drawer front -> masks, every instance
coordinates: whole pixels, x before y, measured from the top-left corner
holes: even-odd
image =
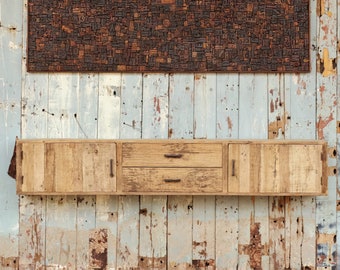
[[[159,193],[162,192],[185,193],[222,193],[222,168],[212,168],[123,168],[122,173],[122,192],[141,192],[150,193],[155,192]]]
[[[122,150],[122,163],[123,167],[204,167],[217,168],[222,167],[222,144],[218,143],[201,144],[197,143],[123,143]]]

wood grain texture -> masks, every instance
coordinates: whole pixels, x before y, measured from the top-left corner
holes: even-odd
[[[216,201],[215,206],[216,210],[215,219],[216,226],[215,243],[216,255],[215,262],[216,268],[225,270],[238,268],[239,259],[238,244],[239,232],[239,197],[235,196],[231,197],[221,196],[216,196]],[[238,138],[239,132],[239,78],[239,74],[217,74],[217,81],[216,120],[216,138],[231,138],[229,139]],[[227,184],[225,181],[224,186],[224,190],[227,190]],[[224,171],[224,175],[227,175],[227,171]],[[226,155],[227,151],[223,154]]]
[[[216,74],[216,98],[210,90],[215,74],[183,75],[185,79],[174,82],[174,78],[183,74],[133,74],[127,77],[118,74],[82,74],[73,76],[62,74],[27,73],[19,58],[25,55],[25,32],[20,32],[25,23],[19,26],[16,22],[25,17],[24,4],[19,1],[1,3],[1,40],[4,64],[0,69],[0,116],[5,121],[0,121],[1,149],[4,155],[0,157],[6,172],[9,155],[13,152],[14,136],[19,135],[20,107],[21,103],[21,138],[67,137],[75,138],[96,138],[96,124],[98,124],[98,138],[112,139],[124,134],[125,138],[164,138],[176,134],[173,138],[214,136],[213,123],[216,114],[216,138],[270,138],[271,134],[278,139],[307,139],[324,138],[332,149],[336,146],[336,124],[339,117],[336,101],[336,79],[337,35],[335,31],[338,18],[336,0],[326,1],[311,1],[311,74],[281,74],[261,75],[255,78],[250,74]],[[268,207],[261,199],[253,201],[251,197],[234,197],[216,196],[215,239],[208,240],[205,248],[201,245],[193,246],[193,242],[204,242],[212,233],[211,217],[213,202],[195,197],[187,204],[170,196],[171,202],[151,196],[144,196],[132,202],[125,212],[130,213],[130,222],[124,223],[118,196],[96,196],[95,218],[92,206],[70,203],[58,212],[60,216],[78,215],[79,224],[87,236],[85,220],[91,215],[89,230],[91,234],[107,229],[108,237],[108,267],[117,268],[117,258],[127,242],[132,246],[128,233],[118,232],[118,215],[122,226],[136,226],[132,237],[138,249],[134,259],[141,266],[140,258],[158,254],[152,264],[159,263],[164,254],[171,255],[173,264],[185,257],[185,263],[177,263],[184,269],[192,265],[194,257],[196,265],[203,260],[199,252],[204,251],[213,255],[211,248],[215,244],[215,261],[217,269],[249,268],[249,255],[242,253],[240,244],[250,245],[250,229],[261,234],[261,246],[269,241],[269,265],[267,269],[299,268],[323,269],[336,268],[338,257],[336,249],[339,244],[337,240],[337,175],[331,175],[328,196],[299,198],[279,197],[269,197]],[[3,191],[0,196],[1,205],[0,240],[0,269],[27,269],[38,268],[55,269],[65,267],[55,260],[46,266],[44,252],[51,254],[61,252],[60,243],[49,237],[65,219],[52,220],[51,202],[46,209],[46,196],[20,196],[19,219],[14,183],[4,175],[0,184]],[[73,229],[72,239],[78,234],[75,221],[60,229],[64,234]],[[176,206],[183,210],[188,209],[189,215],[174,214],[166,205]],[[332,168],[336,168],[337,155],[329,154],[328,165]],[[80,240],[76,254],[85,254],[86,242]],[[183,215],[186,219],[183,226],[174,226],[174,217],[180,219]],[[261,259],[262,268],[268,265],[268,256],[264,252]],[[136,129],[129,127],[134,119],[143,119]],[[138,92],[133,92],[136,80],[140,82]],[[66,248],[69,240],[66,236],[61,242]],[[15,265],[16,252],[20,255],[19,265]],[[185,88],[191,80],[194,91]],[[254,85],[253,91],[243,92],[248,87]],[[22,70],[23,78],[22,88],[19,76]],[[143,111],[135,110],[135,106],[143,106]],[[246,223],[241,222],[241,216],[247,216]],[[192,100],[193,108],[188,105],[189,96]],[[143,216],[145,207],[150,215]],[[172,220],[167,226],[169,212]],[[95,230],[90,229],[95,219]],[[121,244],[117,239],[124,234]],[[201,222],[192,223],[193,217]],[[253,226],[248,225],[252,218],[253,213]],[[154,227],[145,228],[150,224],[158,225]],[[180,245],[183,238],[184,248]],[[23,49],[19,46],[23,40]],[[125,83],[126,77],[130,86]]]
[[[123,143],[122,156],[122,167],[143,167],[147,166],[158,167],[222,167],[222,144],[205,144],[179,143],[181,142],[173,143],[169,141],[163,143],[160,141],[156,144],[143,144],[142,142],[136,143]]]
[[[304,192],[308,193],[316,191],[321,193],[323,188],[321,180],[323,176],[322,159],[323,149],[323,145],[284,145],[272,144],[260,145],[256,144],[230,144],[229,149],[228,192],[233,193],[242,192],[257,193],[295,193],[300,193]]]
[[[139,267],[144,268],[167,269],[167,222],[168,218],[167,203],[168,199],[167,196],[147,196],[140,196],[140,214],[139,263]],[[143,123],[142,138],[146,139],[159,138],[168,138],[168,98],[169,74],[145,74],[143,80]]]
[[[215,193],[222,192],[222,169],[206,168],[131,168],[123,168],[122,183],[122,191],[125,192],[145,193],[143,192],[160,193],[190,193]]]
[[[0,35],[0,52],[1,56],[0,75],[0,150],[1,154],[0,159],[0,188],[2,192],[0,194],[0,257],[2,261],[0,267],[10,270],[15,269],[18,265],[18,247],[19,219],[18,208],[19,210],[18,198],[15,194],[15,183],[7,174],[8,167],[16,137],[20,137],[21,127],[20,129],[21,107],[21,80],[22,76],[21,72],[22,46],[22,35],[23,25],[22,12],[23,2],[21,0],[10,3],[3,1],[0,5],[0,16],[1,20]]]
[[[318,50],[314,54],[316,58],[317,65],[316,74],[316,98],[317,102],[316,109],[316,124],[317,138],[323,138],[328,141],[330,147],[336,146],[338,138],[336,131],[336,122],[339,115],[338,94],[339,96],[338,73],[339,71],[335,64],[339,53],[338,47],[339,33],[339,29],[336,31],[331,30],[339,26],[339,16],[337,12],[339,6],[337,1],[322,1],[320,3],[320,9],[315,23],[316,25],[315,30],[317,38],[316,42]],[[317,244],[318,248],[316,258],[318,267],[339,267],[340,260],[339,251],[339,241],[334,240],[334,235],[339,235],[339,227],[337,219],[337,202],[339,199],[339,183],[338,176],[330,175],[328,178],[329,184],[327,197],[316,198],[316,220],[317,234],[326,237],[317,237]],[[330,156],[328,160],[328,166],[335,166],[339,159]]]
[[[168,196],[168,235],[167,240],[168,260],[167,265],[168,269],[186,269],[192,267],[192,244],[193,238],[192,233],[193,220],[192,222],[193,200],[192,196]],[[169,138],[176,139],[189,139],[193,138],[194,119],[193,115],[194,109],[194,79],[192,75],[186,74],[174,74],[170,75],[169,94]],[[181,238],[181,242],[177,240]]]

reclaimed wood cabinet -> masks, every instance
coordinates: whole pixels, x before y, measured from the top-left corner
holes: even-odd
[[[16,166],[17,194],[24,194],[173,194],[214,195],[321,195],[327,193],[327,146],[325,142],[319,141],[311,141],[265,140],[261,141],[225,140],[52,140],[17,140],[16,147]]]

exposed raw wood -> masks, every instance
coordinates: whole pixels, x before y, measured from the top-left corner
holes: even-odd
[[[340,197],[337,168],[338,153],[334,153],[340,133],[338,102],[338,66],[339,38],[338,16],[340,7],[335,0],[310,1],[311,72],[303,74],[194,74],[85,74],[26,73],[25,64],[27,25],[25,19],[27,3],[21,0],[0,2],[2,64],[0,68],[0,178],[0,268],[5,270],[26,269],[90,269],[90,238],[95,238],[96,232],[107,231],[107,269],[150,268],[177,269],[208,268],[205,263],[219,270],[250,269],[259,259],[241,252],[239,248],[250,245],[250,228],[259,223],[262,252],[269,242],[269,254],[263,253],[261,257],[261,269],[337,269],[339,262],[340,242],[338,238]],[[58,200],[64,196],[19,196],[15,196],[15,182],[6,175],[16,136],[20,138],[81,138],[114,140],[119,138],[168,139],[168,134],[173,138],[240,139],[257,139],[278,138],[289,143],[291,139],[322,139],[327,141],[328,196],[281,197],[271,197],[227,196],[207,196],[154,196],[149,192],[140,197],[100,195],[94,197],[81,195],[64,203]],[[35,181],[26,186],[36,189],[46,189],[41,177],[36,177]],[[41,158],[37,154],[34,166],[25,169],[28,174]],[[102,267],[100,260],[93,264],[93,269]],[[223,167],[223,177],[228,176],[228,166]],[[61,203],[52,204],[49,199],[53,197]],[[228,151],[224,151],[222,159],[228,157]],[[225,191],[228,183],[223,181]],[[116,177],[121,178],[119,169]]]
[[[122,192],[127,193],[131,192],[136,193],[145,193],[149,192],[154,193],[182,193],[186,194],[191,193],[217,193],[222,192],[222,170],[213,168],[138,168],[123,168],[122,185]]]
[[[232,144],[229,144],[229,150],[228,193],[287,193],[312,193],[317,190],[321,193],[325,191],[324,183],[319,179],[326,179],[323,169],[323,155],[325,155],[323,145],[312,145],[294,144],[290,145],[268,144],[263,145],[255,143],[253,144]]]
[[[150,143],[143,144],[143,142],[131,143],[123,143],[122,164],[123,167],[168,167],[222,167],[222,144],[218,143],[214,144],[212,141],[205,144],[189,143],[191,142],[181,143],[178,140],[175,144],[168,140],[163,143],[160,141],[154,144]]]
[[[226,194],[323,194],[327,191],[327,148],[325,142],[313,141],[226,141],[210,140],[178,141],[152,140],[145,142],[117,140],[109,141],[68,141],[59,141],[50,140],[40,141],[18,140],[17,154],[18,158],[18,193],[57,194],[69,193],[74,194],[93,194],[108,193],[113,194],[164,193],[201,194],[199,193]],[[222,189],[226,181],[228,189]],[[35,160],[28,157],[35,155]],[[118,181],[118,188],[116,191],[116,181]]]

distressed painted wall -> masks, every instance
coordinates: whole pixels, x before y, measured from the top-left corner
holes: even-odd
[[[135,269],[292,269],[335,269],[340,262],[337,237],[337,213],[339,196],[336,172],[336,142],[340,132],[339,111],[337,107],[337,67],[339,24],[337,18],[338,2],[334,0],[311,1],[311,48],[312,72],[305,74],[114,74],[51,74],[27,73],[24,66],[26,53],[26,3],[22,0],[1,0],[0,8],[0,191],[0,269]],[[329,144],[329,195],[325,197],[237,197],[205,196],[25,196],[15,196],[15,182],[6,175],[16,135],[25,138],[228,138],[326,139]]]

